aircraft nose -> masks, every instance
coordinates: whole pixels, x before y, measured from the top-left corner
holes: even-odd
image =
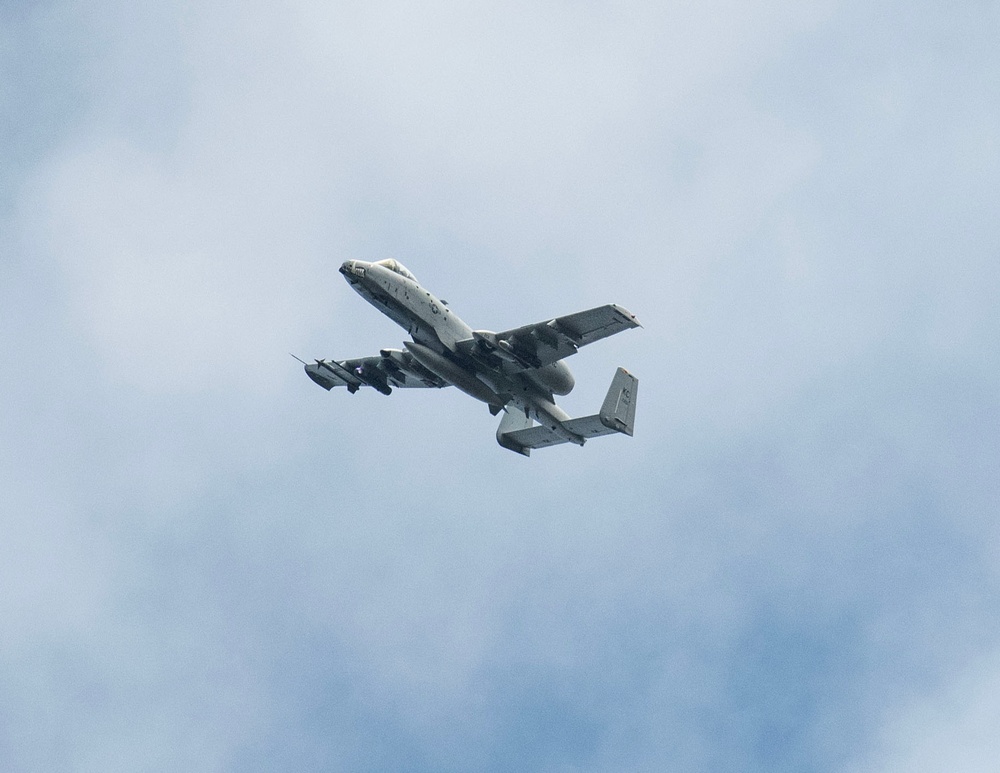
[[[339,271],[351,285],[356,285],[364,281],[367,267],[372,265],[363,261],[355,260],[347,260],[341,266]]]

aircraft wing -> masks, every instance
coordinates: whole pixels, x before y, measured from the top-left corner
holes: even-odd
[[[610,304],[498,333],[479,331],[473,333],[474,338],[458,343],[469,351],[475,348],[482,354],[492,354],[517,366],[521,369],[539,368],[575,354],[580,347],[622,331],[640,326],[636,316],[627,310],[615,304]]]
[[[328,390],[338,386],[345,386],[352,394],[363,386],[369,386],[386,395],[391,393],[392,387],[407,388],[440,388],[450,385],[417,363],[409,352],[393,349],[384,349],[380,355],[341,361],[317,360],[314,364],[305,364],[305,372],[316,383]]]

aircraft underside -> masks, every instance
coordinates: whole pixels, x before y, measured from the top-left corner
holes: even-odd
[[[614,433],[633,435],[638,379],[623,368],[618,368],[599,414],[573,419],[554,403],[554,396],[569,394],[576,381],[563,360],[587,344],[639,325],[635,315],[613,304],[498,333],[471,329],[446,305],[421,287],[411,273],[394,260],[374,262],[347,261],[340,271],[359,294],[408,331],[414,340],[405,341],[402,349],[384,349],[376,356],[341,361],[319,360],[304,366],[308,377],[327,390],[344,385],[351,394],[366,385],[388,396],[396,388],[440,388],[451,385],[488,405],[493,415],[505,412],[496,435],[500,445],[528,457],[532,449],[565,443],[583,445],[588,439]]]

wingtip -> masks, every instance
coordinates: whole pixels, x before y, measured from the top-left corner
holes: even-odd
[[[618,304],[612,304],[617,311],[626,317],[635,326],[640,328],[644,326],[639,321],[636,315],[624,307]]]

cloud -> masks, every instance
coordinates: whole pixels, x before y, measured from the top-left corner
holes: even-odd
[[[34,185],[32,229],[65,264],[74,308],[118,379],[148,389],[201,389],[213,382],[220,361],[255,362],[257,352],[278,350],[321,318],[322,306],[310,304],[309,286],[327,282],[339,258],[376,248],[394,218],[429,235],[490,245],[469,267],[483,271],[482,258],[505,252],[521,266],[542,250],[553,267],[577,262],[568,256],[595,241],[607,249],[621,231],[615,223],[635,201],[647,219],[664,217],[641,202],[643,193],[670,185],[643,170],[643,158],[666,142],[683,114],[697,110],[737,61],[766,61],[762,40],[735,31],[732,13],[662,19],[639,6],[619,20],[584,12],[566,29],[563,8],[481,18],[442,6],[415,14],[401,6],[347,14],[306,4],[285,17],[256,11],[232,17],[206,12],[189,19],[167,5],[149,14],[105,10],[100,17],[107,48],[96,66],[89,131],[51,159]],[[767,157],[789,142],[767,118],[730,116],[705,151],[712,165],[691,198],[690,211],[742,212],[742,200],[766,201],[798,176]],[[732,162],[760,164],[761,179],[731,204],[720,202]],[[817,20],[754,11],[745,19],[750,30],[769,29],[766,41]],[[698,53],[689,37],[678,32],[712,18],[726,30],[721,44]],[[358,233],[357,217],[375,207],[368,234]],[[274,387],[265,369],[244,388]],[[594,219],[611,227],[610,239],[595,232]],[[765,144],[759,152],[745,143],[754,134]],[[691,218],[682,210],[666,216],[668,223]],[[157,41],[152,51],[135,43],[145,36]],[[646,25],[659,25],[667,39],[651,36]],[[690,234],[719,233],[699,224]]]
[[[700,6],[526,4],[500,9],[390,3],[347,9],[315,3],[194,10],[183,4],[47,6],[59,34],[29,15],[17,34],[49,40],[45,70],[71,108],[5,171],[3,331],[0,475],[7,498],[2,575],[7,636],[0,654],[1,713],[10,720],[0,756],[11,767],[274,769],[827,769],[903,765],[924,749],[914,738],[928,727],[943,758],[956,759],[992,708],[962,680],[992,679],[996,461],[992,226],[990,74],[995,57],[988,26],[950,21],[941,34],[961,47],[934,47],[937,11],[827,4],[716,2]],[[356,356],[405,337],[338,280],[343,258],[397,256],[471,323],[497,329],[614,300],[636,311],[647,327],[591,347],[570,360],[581,386],[564,402],[575,414],[594,410],[616,364],[629,365],[643,380],[638,435],[518,458],[494,446],[495,419],[456,392],[354,396],[317,390],[285,355]],[[28,91],[0,97],[26,137],[45,123],[45,110],[11,110]]]
[[[1000,705],[996,699],[999,675],[995,654],[990,653],[961,669],[933,691],[894,708],[884,716],[874,751],[847,769],[862,771],[927,771],[955,768],[970,771],[988,771],[994,766],[998,751],[995,730],[1000,713]]]

